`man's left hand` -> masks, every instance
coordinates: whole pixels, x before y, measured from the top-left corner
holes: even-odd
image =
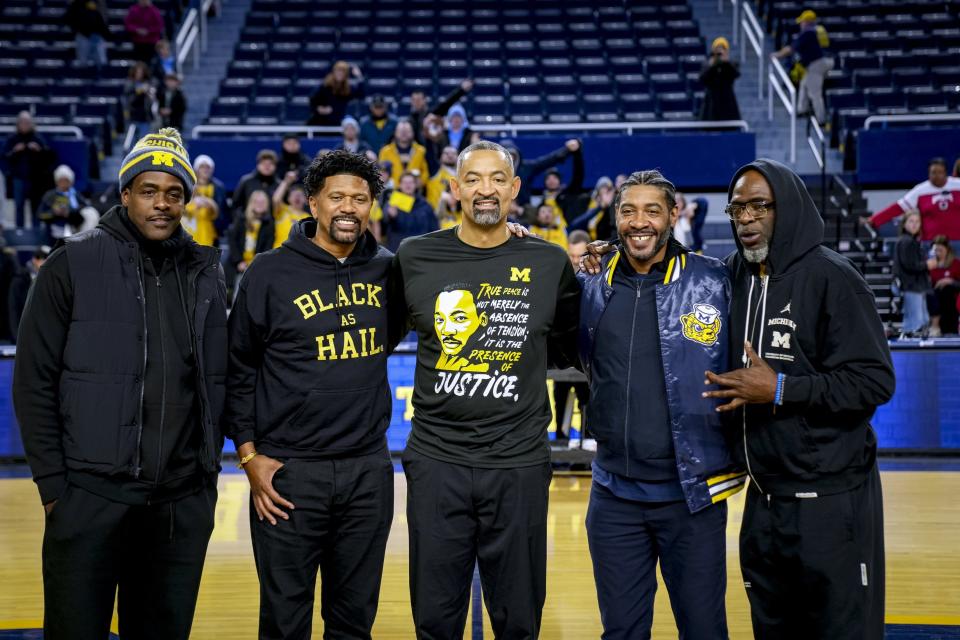
[[[531,235],[530,231],[522,225],[512,222],[507,221],[506,225],[508,230],[511,235],[521,238]]]
[[[706,379],[703,383],[717,385],[724,388],[713,391],[707,391],[702,394],[704,398],[716,398],[731,399],[728,403],[718,406],[716,411],[729,411],[747,404],[771,403],[775,400],[777,377],[776,372],[763,360],[757,354],[748,340],[745,345],[746,354],[752,365],[748,368],[743,368],[720,374],[709,371],[705,372]]]

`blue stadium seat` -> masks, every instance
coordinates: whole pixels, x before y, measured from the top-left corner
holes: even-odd
[[[217,97],[211,105],[209,115],[212,117],[245,117],[249,100],[243,97]]]
[[[915,87],[905,87],[903,91],[906,98],[906,105],[911,110],[916,110],[926,107],[938,107],[936,106],[950,107],[942,91],[928,86],[917,86]]]
[[[857,88],[864,89],[874,87],[885,87],[891,85],[891,77],[889,71],[881,69],[860,69],[854,72],[854,83]]]
[[[638,74],[618,74],[614,76],[615,84],[618,90],[622,94],[627,93],[631,94],[636,93],[650,93],[650,81],[646,75],[637,73]]]
[[[902,67],[891,70],[891,77],[894,85],[901,87],[920,86],[925,85],[930,86],[933,75],[922,67]]]
[[[861,108],[865,106],[865,99],[864,94],[860,90],[843,88],[845,89],[830,89],[826,91],[827,105],[832,109],[838,109]]]
[[[687,92],[669,92],[658,94],[657,99],[659,109],[661,113],[672,112],[692,112],[693,108],[693,101]]]
[[[659,37],[654,37],[650,38],[641,38],[639,41],[639,47],[645,56],[669,55],[673,53],[673,45],[667,38]]]
[[[485,95],[483,96],[475,96],[473,99],[473,117],[481,116],[502,115],[505,113],[505,102],[503,96],[499,95]],[[539,99],[537,96],[537,102],[539,105]]]
[[[864,89],[867,106],[869,109],[877,111],[884,109],[902,107],[906,104],[904,93],[898,88],[888,87],[872,87]]]
[[[686,91],[687,87],[686,79],[678,73],[664,73],[660,74],[651,74],[650,80],[656,93],[674,93]]]
[[[512,116],[532,114],[542,114],[543,110],[542,102],[539,96],[535,95],[512,95],[510,98],[510,112]],[[475,104],[479,102],[481,97],[475,98]]]
[[[880,59],[873,53],[858,49],[854,51],[844,52],[840,54],[840,66],[844,69],[853,72],[865,69],[877,69],[880,65]]]
[[[267,96],[275,96],[284,98],[290,94],[292,84],[288,76],[287,78],[265,78],[259,84],[257,90],[257,99]]]
[[[650,56],[645,59],[645,64],[647,75],[658,73],[674,73],[679,71],[679,64],[677,58],[671,55],[664,56]]]
[[[938,86],[947,85],[960,85],[960,66],[936,66],[931,69],[931,73],[933,78],[933,83]]]

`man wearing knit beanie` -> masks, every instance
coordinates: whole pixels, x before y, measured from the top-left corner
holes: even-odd
[[[212,530],[222,439],[218,427],[223,402],[226,367],[226,292],[216,249],[198,246],[179,224],[197,179],[178,131],[165,128],[140,140],[121,164],[119,179],[122,204],[106,212],[95,229],[68,238],[52,252],[37,276],[21,321],[14,377],[14,401],[25,450],[46,514],[43,548],[45,639],[98,639],[107,637],[116,596],[121,637],[188,639],[207,545]]]

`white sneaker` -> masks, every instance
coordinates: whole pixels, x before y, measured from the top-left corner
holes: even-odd
[[[588,439],[584,439],[582,449],[587,451],[596,452],[597,448],[597,444],[596,440],[591,438],[586,438]]]

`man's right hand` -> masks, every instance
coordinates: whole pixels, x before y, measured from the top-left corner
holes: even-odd
[[[267,520],[272,525],[277,525],[276,517],[289,521],[289,515],[279,507],[283,506],[291,510],[295,508],[294,504],[279,495],[273,487],[272,481],[276,472],[284,466],[282,462],[262,454],[258,454],[243,466],[250,484],[253,503],[260,521]]]
[[[600,274],[601,269],[601,257],[610,252],[616,250],[616,247],[610,243],[605,241],[595,241],[587,244],[587,250],[580,259],[580,270],[585,273],[592,275]]]

